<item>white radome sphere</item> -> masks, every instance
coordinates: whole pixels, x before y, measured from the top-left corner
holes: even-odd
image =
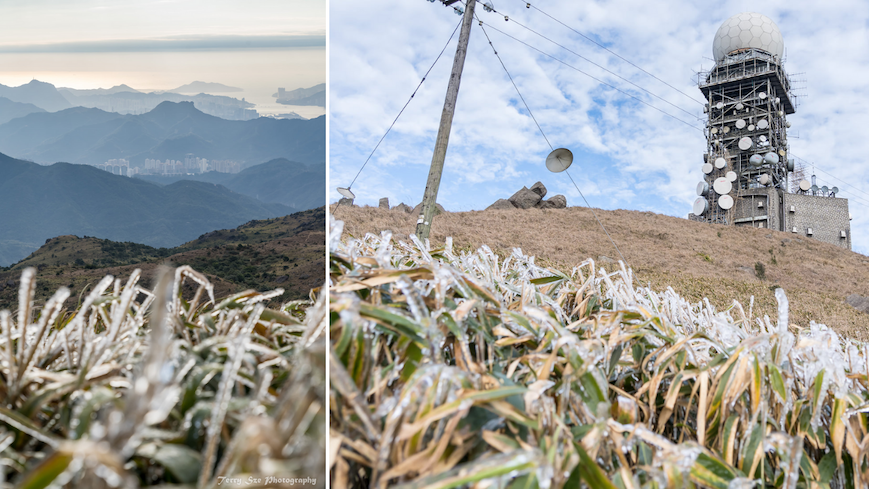
[[[713,55],[716,62],[721,62],[727,54],[743,49],[752,48],[763,50],[775,56],[781,61],[784,50],[783,38],[778,27],[770,18],[758,13],[740,13],[726,20],[717,31],[713,44]]]

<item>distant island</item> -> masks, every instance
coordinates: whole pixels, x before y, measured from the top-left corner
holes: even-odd
[[[219,93],[242,92],[241,88],[224,85],[220,83],[196,81],[168,91],[169,92],[182,94]]]
[[[291,91],[287,91],[283,88],[278,88],[278,92],[272,95],[277,99],[277,103],[286,105],[303,106],[316,106],[325,107],[326,96],[326,91],[325,84],[319,84],[309,88],[299,88]]]

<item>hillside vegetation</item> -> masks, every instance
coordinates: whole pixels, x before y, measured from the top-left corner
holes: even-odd
[[[700,301],[705,298],[719,309],[728,307],[737,299],[749,309],[750,297],[754,296],[753,315],[776,317],[775,287],[784,288],[790,300],[791,323],[807,328],[811,321],[823,323],[852,338],[869,340],[869,317],[844,302],[849,294],[869,295],[869,257],[794,234],[760,229],[709,225],[652,213],[622,210],[596,211],[634,271],[638,282],[657,290],[673,289],[688,300]],[[508,256],[516,246],[540,262],[567,272],[587,258],[593,258],[598,266],[614,272],[618,255],[588,209],[573,207],[567,209],[493,210],[443,214],[434,219],[431,240],[441,244],[450,235],[455,247],[471,250],[487,244],[501,256]],[[416,217],[403,212],[341,206],[334,217],[345,222],[345,230],[350,236],[362,237],[365,233],[392,230],[398,239],[406,240],[415,228]]]
[[[237,228],[213,231],[175,248],[156,248],[132,242],[116,242],[104,239],[66,235],[47,240],[44,245],[20,262],[0,270],[0,308],[15,308],[18,300],[18,280],[23,269],[30,267],[36,268],[39,286],[36,291],[37,304],[44,304],[50,293],[65,285],[75,298],[86,292],[107,273],[117,277],[129,276],[135,268],[142,269],[144,284],[148,287],[162,264],[175,266],[188,265],[205,274],[212,283],[216,294],[223,296],[249,289],[262,290],[284,288],[284,294],[273,300],[277,302],[307,298],[311,289],[321,287],[324,279],[325,241],[325,208],[316,209],[277,218],[251,221]]]

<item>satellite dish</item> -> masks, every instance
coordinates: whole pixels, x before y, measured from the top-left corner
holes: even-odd
[[[778,115],[779,117],[783,117],[784,116],[784,112],[782,111],[778,111]]]
[[[733,198],[729,195],[721,195],[718,199],[718,203],[721,208],[725,210],[728,210],[732,208],[734,203]]]
[[[813,184],[811,187],[811,190],[814,192],[816,192],[820,189],[817,187],[818,186]]]
[[[747,136],[740,138],[739,142],[738,140],[738,148],[744,151],[750,149],[753,143],[751,138]]]
[[[720,110],[721,108],[722,110],[724,106],[723,102],[719,102],[716,104],[716,108]]]
[[[696,199],[693,205],[693,213],[696,215],[703,215],[706,211],[708,207],[708,203],[707,200],[701,197]]]
[[[761,100],[766,99],[767,95],[765,92],[760,92],[759,91],[758,96]]]
[[[744,119],[738,119],[735,124],[735,125],[737,129],[741,129],[745,128],[746,124],[746,123]]]
[[[786,127],[789,128],[791,127],[791,123],[790,122],[786,122]]]
[[[545,161],[546,166],[549,171],[555,173],[561,172],[567,169],[571,166],[573,160],[573,156],[571,151],[565,148],[559,148],[552,151],[547,157]]]
[[[716,159],[714,163],[715,168],[720,169],[724,168],[726,165],[726,161],[724,158],[720,157]]]
[[[839,193],[839,191],[838,187],[835,186],[830,189],[833,194],[835,194]]]
[[[763,157],[759,154],[753,154],[749,159],[749,163],[753,166],[760,166],[763,162]]]
[[[787,170],[791,172],[795,171],[794,170],[794,160],[791,158],[787,160]]]
[[[724,126],[723,129],[723,133],[726,134],[730,132],[730,130],[729,126]]]
[[[749,124],[748,129],[749,131],[753,131],[755,130],[755,126],[753,124]]]
[[[762,119],[757,122],[757,128],[761,130],[765,129],[769,127],[769,124],[767,120],[766,119]]]
[[[821,187],[821,191],[824,195],[825,194],[829,193],[829,188],[825,185]]]
[[[778,97],[775,98],[775,103],[778,104],[780,103],[780,98]]]
[[[763,174],[759,176],[759,181],[761,185],[767,185],[771,182],[771,178],[769,174]]]
[[[729,171],[725,174],[725,178],[727,178],[730,182],[734,182],[736,181],[738,177],[735,171]]]
[[[339,187],[338,186],[337,191],[344,197],[350,199],[355,199],[355,195],[349,188]]]
[[[710,131],[711,134],[717,134],[718,130],[718,128],[716,127],[712,127]]]
[[[804,192],[809,190],[811,186],[810,182],[806,180],[802,180],[799,182],[799,186],[800,190],[804,191]]]
[[[735,107],[738,110],[742,110],[744,107],[744,105],[740,102],[738,102]]]
[[[707,163],[702,166],[702,172],[705,174],[710,174],[713,170],[713,165],[709,163]]]
[[[700,196],[706,196],[708,193],[709,189],[709,185],[707,182],[703,181],[698,183],[697,188],[697,195]]]
[[[765,154],[763,159],[765,163],[770,164],[777,164],[779,161],[779,157],[776,153],[770,152]]]
[[[767,141],[767,137],[765,135],[761,135],[759,136],[759,140],[761,143],[765,143]]]
[[[732,182],[725,177],[720,177],[715,180],[713,184],[713,188],[717,194],[723,195],[725,194],[729,194],[732,189]]]

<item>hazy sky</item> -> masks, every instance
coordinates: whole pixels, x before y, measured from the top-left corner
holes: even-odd
[[[140,40],[187,37],[232,36],[325,35],[325,0],[258,0],[254,1],[224,0],[4,0],[0,5],[0,47],[25,46],[91,41]]]
[[[531,0],[531,4],[683,91],[686,96],[611,55],[521,0],[493,0],[497,14],[476,9],[494,45],[553,146],[570,148],[576,156],[571,172],[593,207],[643,210],[683,217],[690,212],[706,146],[702,130],[702,95],[697,86],[697,72],[712,68],[712,40],[719,26],[732,15],[752,10],[772,17],[784,34],[786,67],[803,96],[790,120],[789,141],[793,154],[817,164],[819,185],[840,186],[840,196],[850,198],[854,250],[869,253],[869,136],[869,11],[864,0],[824,3],[807,0],[693,2],[688,0]],[[330,63],[331,95],[331,186],[347,186],[461,20],[449,7],[420,0],[383,0],[376,9],[356,0],[331,0]],[[549,148],[526,111],[478,24],[474,23],[438,202],[451,211],[481,209],[541,179],[552,194],[566,194],[569,205],[584,205],[567,177],[547,173],[543,164]],[[421,201],[455,48],[455,39],[353,187],[360,204],[376,205],[379,197],[414,205]],[[573,69],[579,69],[689,124],[684,124]],[[661,101],[593,65],[590,60],[668,101]],[[501,30],[573,66],[562,64],[494,30]],[[562,45],[564,49],[520,26],[518,22]],[[331,188],[330,201],[340,196]]]
[[[15,86],[37,79],[59,86],[79,89],[102,88],[125,84],[140,90],[167,90],[195,81],[215,82],[242,88],[245,92],[226,94],[256,103],[261,114],[296,112],[307,118],[325,114],[322,107],[294,108],[278,105],[271,96],[280,86],[289,90],[324,83],[326,78],[325,34],[326,0],[260,0],[247,2],[219,0],[37,0],[33,1],[3,0],[0,4],[0,84]]]

